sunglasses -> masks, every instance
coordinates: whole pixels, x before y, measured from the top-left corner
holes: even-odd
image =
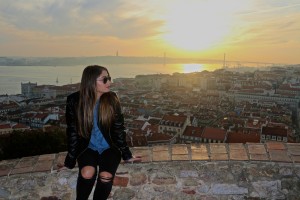
[[[109,76],[105,76],[101,79],[97,79],[97,81],[101,81],[105,84],[108,82],[106,81],[111,81],[111,77]]]

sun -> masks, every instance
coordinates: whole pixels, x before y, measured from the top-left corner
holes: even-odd
[[[184,64],[182,65],[183,69],[183,73],[199,72],[203,70],[203,66],[202,64],[198,64],[193,63],[189,64]]]
[[[208,1],[200,0],[195,0],[183,1],[177,0],[172,3],[169,7],[165,20],[164,33],[163,37],[166,42],[170,44],[170,45],[179,49],[191,51],[198,51],[207,49],[221,42],[230,32],[231,25],[232,19],[232,13],[230,9],[232,8],[232,4],[226,7],[226,4],[219,5],[221,1],[212,0]],[[235,3],[234,8],[237,8]]]

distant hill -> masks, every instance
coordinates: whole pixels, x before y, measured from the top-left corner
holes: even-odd
[[[160,64],[167,63],[165,64],[178,63],[218,63],[223,64],[223,60],[214,59],[188,58],[182,58],[160,57],[144,57],[122,56],[95,56],[93,57],[0,57],[0,66],[65,66],[84,65],[99,64],[104,65],[119,64],[139,64],[139,63],[143,64],[150,63]],[[246,66],[250,64],[250,66],[268,65],[271,66],[293,66],[293,64],[268,63],[264,62],[248,61],[232,61],[234,60],[228,61],[227,59],[226,63],[232,63],[235,65],[242,65]]]
[[[199,60],[194,59],[182,58],[175,58],[153,57],[135,57],[113,56],[98,56],[94,57],[0,57],[0,66],[63,66],[76,65],[80,65],[99,64],[97,63],[106,64],[128,64],[149,63],[186,63],[199,62]],[[218,60],[202,60],[200,61],[212,62],[223,62]]]

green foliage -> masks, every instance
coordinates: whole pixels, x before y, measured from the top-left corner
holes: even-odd
[[[52,130],[53,131],[44,132],[41,130],[34,130],[22,132],[20,131],[14,131],[13,133],[0,136],[0,160],[14,159],[17,158],[32,156],[45,154],[56,153],[66,151],[67,148],[65,131],[60,129]]]

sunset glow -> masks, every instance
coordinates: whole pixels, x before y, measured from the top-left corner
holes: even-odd
[[[183,64],[183,73],[199,72],[201,72],[203,69],[203,65],[201,64]]]
[[[191,51],[204,50],[213,46],[221,42],[230,31],[231,25],[233,20],[231,6],[232,5],[228,4],[228,8],[220,8],[219,1],[211,0],[213,1],[192,1],[188,3],[181,1],[176,1],[170,6],[169,11],[166,17],[165,28],[166,31],[164,36],[165,40],[175,47],[181,49]]]
[[[74,0],[71,5],[67,0],[55,1],[21,1],[1,0],[0,5],[0,56],[72,56],[94,56],[111,55],[130,56],[163,56],[165,51],[168,57],[179,58],[222,59],[225,52],[229,60],[274,63],[286,63],[295,64],[300,63],[299,57],[300,53],[300,2],[292,0],[281,1],[239,0],[188,0],[140,1],[136,0],[128,1],[121,0],[99,1],[90,1]]]

